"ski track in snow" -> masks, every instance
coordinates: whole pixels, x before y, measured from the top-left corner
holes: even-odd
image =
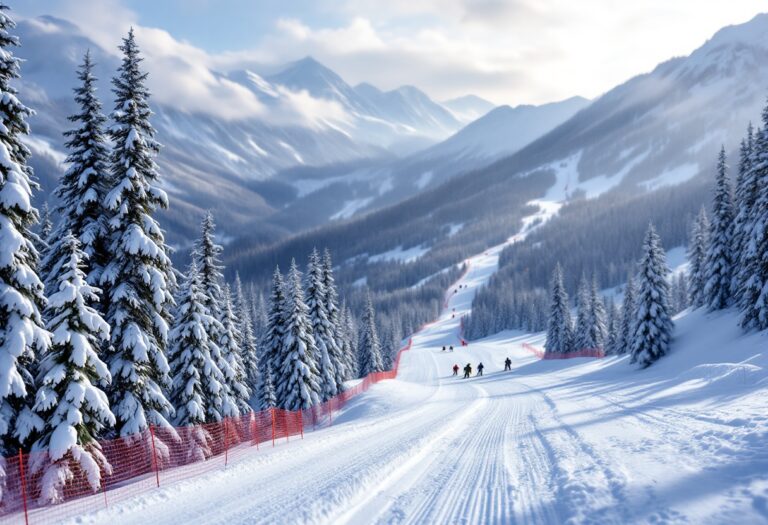
[[[271,523],[394,524],[471,523],[505,524],[768,523],[768,417],[765,413],[765,376],[762,390],[717,391],[721,397],[733,396],[738,404],[715,407],[696,377],[669,385],[673,373],[645,378],[626,364],[626,357],[598,360],[538,361],[522,348],[522,342],[542,345],[542,334],[505,333],[459,347],[459,318],[469,311],[475,293],[497,269],[499,254],[505,245],[519,240],[558,210],[557,206],[543,201],[539,212],[525,221],[523,232],[469,260],[469,272],[449,292],[449,305],[438,320],[414,336],[412,349],[403,355],[398,380],[382,382],[354,400],[334,418],[333,427],[305,434],[305,439],[262,449],[225,470],[163,488],[80,519],[76,523],[144,525],[150,515],[153,523],[186,524],[267,524]],[[487,375],[467,380],[451,377],[451,365],[471,362],[474,370],[482,360]],[[513,372],[501,371],[506,356],[513,358]],[[442,345],[455,345],[455,352],[441,352]],[[713,379],[716,371],[704,370],[706,380]],[[678,401],[681,395],[689,396],[691,405]]]

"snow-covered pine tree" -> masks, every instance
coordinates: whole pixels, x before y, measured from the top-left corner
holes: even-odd
[[[740,290],[742,290],[747,277],[743,263],[746,257],[746,250],[750,229],[749,224],[750,214],[757,197],[756,179],[752,170],[752,159],[754,147],[754,130],[750,121],[746,138],[741,141],[738,171],[734,193],[733,259],[734,265],[732,288],[735,302],[740,302]]]
[[[65,133],[69,154],[66,160],[69,166],[60,180],[55,192],[59,200],[57,212],[60,218],[57,237],[61,237],[61,233],[70,232],[78,239],[87,257],[84,262],[87,279],[90,284],[97,286],[109,258],[108,247],[110,233],[108,222],[109,212],[105,208],[105,198],[110,188],[109,151],[105,129],[106,118],[102,113],[102,106],[96,95],[96,79],[93,74],[93,63],[88,51],[78,71],[79,86],[74,89],[76,102],[80,111],[68,118],[76,126]],[[52,262],[46,257],[42,268],[50,270]]]
[[[159,208],[168,208],[167,194],[159,187],[159,175],[154,159],[160,148],[154,137],[155,131],[150,123],[149,92],[145,85],[147,75],[139,69],[142,59],[132,29],[119,48],[123,54],[122,62],[113,83],[116,98],[111,135],[114,146],[111,158],[111,180],[113,185],[106,197],[106,207],[110,212],[110,259],[100,278],[107,300],[107,321],[111,328],[111,339],[107,359],[113,380],[110,392],[112,410],[117,419],[116,430],[120,436],[136,435],[153,425],[170,427],[168,420],[174,410],[163,391],[170,386],[170,370],[165,353],[173,304],[172,290],[175,286],[175,277],[162,230],[152,215]]]
[[[768,102],[762,112],[762,127],[757,133],[754,145],[751,174],[755,179],[757,195],[748,220],[750,231],[750,235],[746,245],[745,257],[741,262],[746,275],[740,294],[740,304],[742,311],[741,325],[746,329],[768,330]]]
[[[357,340],[357,331],[354,318],[345,302],[341,308],[341,323],[344,361],[345,365],[345,372],[344,381],[358,377],[359,366],[357,348],[356,344]]]
[[[243,364],[245,371],[246,383],[251,393],[251,407],[258,410],[261,404],[258,400],[258,389],[260,373],[260,368],[256,340],[253,329],[251,317],[251,309],[245,296],[241,280],[238,273],[235,280],[236,314],[240,322],[240,347]]]
[[[40,224],[39,235],[40,242],[38,251],[41,253],[48,248],[48,243],[54,228],[54,226],[47,200],[41,207],[41,215],[39,223]]]
[[[592,310],[591,299],[591,289],[585,274],[582,274],[577,293],[577,317],[573,341],[573,350],[577,351],[594,348],[596,344],[594,340],[591,328],[592,324],[591,314]]]
[[[31,204],[33,191],[39,189],[28,162],[30,152],[21,139],[30,133],[26,119],[33,113],[17,97],[11,82],[19,77],[20,60],[13,55],[11,48],[19,45],[18,39],[9,32],[15,27],[15,23],[6,12],[8,7],[0,2],[0,231],[0,352],[0,457],[12,455],[18,449],[20,435],[28,436],[30,431],[39,421],[32,412],[28,402],[35,390],[32,374],[35,352],[45,353],[49,343],[49,334],[44,328],[40,311],[45,305],[42,283],[37,275],[38,253],[34,243],[37,238],[31,230],[38,220],[38,213]],[[0,461],[0,491],[3,487],[4,467]]]
[[[210,314],[205,305],[204,292],[201,285],[201,278],[195,261],[193,260],[181,285],[175,313],[175,325],[170,334],[170,352],[173,381],[172,398],[176,406],[175,424],[182,426],[190,446],[186,452],[188,460],[199,461],[211,456],[212,437],[202,424],[221,420],[220,408],[222,404],[223,381],[224,377],[212,355],[212,343],[209,338],[209,328],[218,322]]]
[[[597,277],[593,275],[592,285],[590,295],[590,313],[589,317],[590,331],[590,337],[595,346],[588,348],[603,348],[606,340],[606,312],[604,303],[602,297],[599,292],[599,287]]]
[[[283,339],[285,331],[286,304],[285,287],[284,279],[278,267],[276,267],[273,276],[267,316],[267,322],[265,326],[263,339],[261,343],[262,353],[262,361],[265,367],[269,368],[273,382],[279,377],[280,362],[283,346]]]
[[[341,315],[339,308],[338,297],[338,293],[333,273],[333,265],[330,251],[326,248],[324,251],[322,264],[323,276],[323,284],[325,288],[326,296],[326,307],[332,331],[330,335],[334,339],[335,345],[329,346],[330,357],[334,367],[335,379],[337,392],[343,391],[344,387],[344,382],[349,374],[345,369],[347,365],[343,347],[343,329]]]
[[[321,386],[319,382],[319,372],[313,356],[318,355],[302,287],[301,274],[293,259],[286,282],[285,321],[282,344],[278,358],[279,367],[275,378],[277,403],[279,407],[288,410],[296,410],[307,409],[321,401]]]
[[[631,362],[640,364],[642,368],[646,368],[668,352],[673,326],[668,301],[669,293],[667,279],[669,271],[661,241],[653,226],[650,224],[643,243],[643,254],[639,264],[638,286],[635,304],[635,318]]]
[[[681,272],[675,277],[674,284],[675,313],[679,313],[689,307],[689,300],[688,295],[687,282],[685,273]]]
[[[568,353],[572,350],[573,332],[568,295],[565,288],[562,268],[558,262],[555,268],[552,278],[550,302],[550,310],[547,327],[547,334],[545,346],[545,351],[550,354],[563,354]]]
[[[195,243],[192,253],[192,259],[196,261],[200,276],[206,302],[205,306],[213,317],[221,322],[222,318],[223,296],[222,286],[223,280],[223,266],[220,259],[223,248],[215,242],[215,224],[212,212],[208,211],[205,214],[201,223],[201,236]],[[212,333],[211,336],[214,343],[220,345],[221,333]]]
[[[619,354],[619,349],[618,347],[621,335],[621,316],[618,308],[614,300],[610,299],[608,307],[608,312],[607,335],[604,350],[605,355],[615,355]]]
[[[271,370],[264,362],[261,367],[261,372],[259,376],[258,394],[259,408],[261,410],[267,410],[276,407],[277,403],[276,395]]]
[[[631,352],[633,343],[635,318],[636,296],[637,291],[635,283],[634,276],[630,273],[627,279],[624,290],[624,295],[621,310],[621,322],[618,343],[616,349],[616,354],[621,355]]]
[[[725,150],[723,145],[718,157],[717,170],[710,227],[709,241],[707,249],[705,272],[706,283],[704,291],[704,301],[711,311],[725,308],[731,304],[733,299],[732,286],[734,266],[733,253],[733,207],[731,189],[727,171]]]
[[[374,306],[369,290],[366,295],[366,300],[360,330],[360,335],[358,348],[359,356],[359,371],[360,377],[364,377],[371,373],[383,371],[383,367],[380,343],[377,331]]]
[[[317,351],[314,357],[319,371],[318,383],[321,389],[321,400],[325,401],[335,396],[338,392],[337,388],[335,366],[331,359],[331,355],[337,355],[336,342],[334,335],[335,330],[331,323],[327,307],[327,293],[324,283],[325,279],[323,265],[317,250],[313,249],[309,258],[305,280],[305,294],[308,310],[308,314]]]
[[[259,292],[258,294],[252,294],[253,299],[252,304],[252,318],[254,333],[260,358],[263,354],[263,349],[261,345],[265,335],[266,327],[268,323],[268,306],[263,293]]]
[[[43,504],[61,502],[64,497],[64,487],[79,471],[83,472],[92,490],[97,491],[101,486],[101,471],[111,473],[111,467],[103,454],[97,439],[101,433],[115,423],[106,394],[101,387],[112,381],[107,367],[98,356],[98,349],[101,343],[109,339],[109,327],[92,305],[98,301],[99,290],[87,284],[83,261],[87,257],[79,247],[79,241],[68,231],[56,244],[56,251],[50,255],[59,261],[54,265],[56,273],[51,278],[46,317],[52,336],[51,346],[40,362],[37,380],[39,386],[33,410],[44,424],[33,447],[33,451],[46,452],[33,455],[31,472],[42,476],[40,500]]]
[[[697,308],[705,305],[706,299],[704,292],[706,284],[706,267],[707,251],[709,243],[709,221],[704,207],[702,207],[692,227],[688,249],[688,258],[690,265],[690,269],[688,277],[690,303]]]
[[[234,313],[230,287],[226,283],[223,290],[222,315],[222,328],[220,346],[221,353],[228,366],[221,367],[227,387],[228,392],[234,405],[231,411],[225,409],[223,415],[227,417],[236,417],[251,411],[249,403],[251,391],[247,384],[246,372],[241,349],[239,345],[237,336],[239,323]]]

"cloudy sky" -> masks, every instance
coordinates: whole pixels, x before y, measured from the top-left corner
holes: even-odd
[[[366,80],[385,90],[411,83],[440,101],[472,92],[499,104],[540,103],[580,95],[592,98],[636,74],[648,71],[661,61],[693,51],[722,26],[745,22],[762,10],[768,11],[765,0],[473,0],[24,0],[11,3],[23,18],[49,14],[72,20],[97,42],[113,50],[120,34],[132,23],[141,30],[143,48],[148,55],[175,57],[204,69],[225,70],[249,66],[263,69],[311,55],[336,71],[352,84]]]

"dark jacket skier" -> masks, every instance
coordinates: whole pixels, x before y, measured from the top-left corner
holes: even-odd
[[[507,371],[511,371],[511,360],[508,356],[505,360],[505,366],[504,370]]]
[[[477,373],[478,376],[482,376],[483,374],[484,365],[481,361],[478,365],[477,370],[478,370]]]
[[[472,368],[470,363],[466,363],[468,364],[464,367],[464,378],[468,378],[471,376]]]
[[[454,364],[453,369],[453,375],[456,376],[458,375],[459,368],[458,364]]]

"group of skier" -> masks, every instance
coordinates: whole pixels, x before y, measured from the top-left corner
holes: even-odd
[[[470,378],[472,373],[472,368],[471,363],[467,363],[463,368],[464,372],[464,378]],[[504,371],[511,371],[511,367],[512,361],[508,356],[504,361],[505,366]],[[483,376],[484,365],[481,361],[477,366],[477,371],[476,376]],[[458,364],[454,364],[453,368],[453,375],[457,377],[460,368]]]

